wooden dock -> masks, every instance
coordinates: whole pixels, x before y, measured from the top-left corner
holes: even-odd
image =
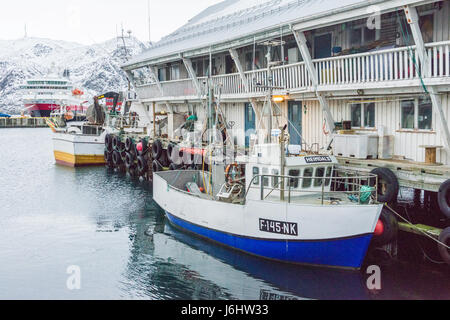
[[[48,127],[46,121],[47,118],[28,118],[22,117],[24,118],[0,118],[0,128],[43,128]]]
[[[421,163],[403,160],[378,160],[380,159],[363,160],[351,158],[337,157],[340,164],[342,166],[349,169],[359,170],[369,172],[376,168],[382,167],[390,169],[397,177],[399,182],[400,187],[412,188],[417,189],[422,189],[427,191],[438,192],[441,184],[450,178],[450,166],[438,164],[431,164]]]

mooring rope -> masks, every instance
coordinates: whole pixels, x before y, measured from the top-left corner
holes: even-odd
[[[387,204],[385,204],[386,209],[387,208],[397,216],[408,224],[413,228],[421,233],[427,237],[441,245],[446,248],[450,250],[450,247],[445,244],[437,239],[436,239],[427,233],[423,231],[418,228],[411,222],[402,216],[393,209]]]

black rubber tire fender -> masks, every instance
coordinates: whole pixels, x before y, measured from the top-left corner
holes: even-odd
[[[112,136],[109,134],[108,133],[105,137],[105,147],[107,151],[111,152],[113,151],[112,142]]]
[[[450,265],[450,249],[448,249],[440,244],[438,244],[438,249],[441,256],[444,261],[449,265]],[[442,231],[439,237],[439,241],[445,244],[445,245],[450,246],[450,227],[448,227]]]
[[[148,170],[148,166],[146,158],[143,156],[139,156],[137,159],[137,167],[139,175],[143,176]]]
[[[446,181],[440,186],[440,187],[438,195],[438,201],[439,207],[442,213],[449,219],[450,219],[450,179]]]
[[[129,168],[133,166],[134,164],[134,160],[135,160],[133,155],[129,152],[126,152],[125,157],[125,164],[127,168]]]
[[[386,208],[383,208],[382,212],[380,216],[380,220],[382,221],[384,228],[384,233],[380,236],[374,236],[372,241],[378,246],[382,246],[390,243],[394,241],[398,234],[398,222],[396,218],[392,212]]]
[[[125,148],[127,152],[132,152],[134,148],[134,142],[132,138],[130,137],[129,136],[126,140],[125,144]]]
[[[391,170],[387,168],[377,168],[373,170],[372,169],[371,174],[374,174],[378,176],[378,201],[384,203],[391,203],[396,201],[398,196],[399,190],[399,183],[397,178]],[[384,194],[380,193],[382,190],[381,186],[380,181],[382,181],[386,184],[386,189]],[[371,187],[375,185],[375,179],[371,179],[370,183]]]
[[[160,159],[161,155],[162,155],[163,149],[162,144],[160,140],[155,140],[152,146],[152,158],[156,160]]]
[[[105,150],[104,155],[105,162],[111,162],[112,160],[112,152],[110,152],[107,150]]]
[[[115,151],[114,151],[112,156],[113,162],[113,163],[116,167],[122,164],[123,162],[122,157],[120,153],[121,152]]]

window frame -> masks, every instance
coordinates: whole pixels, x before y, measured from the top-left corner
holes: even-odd
[[[376,117],[377,119],[376,110],[376,103],[374,102],[359,102],[355,103],[350,104],[350,117],[352,124],[352,129],[369,129],[373,130],[377,128]],[[365,125],[365,121],[366,117],[365,116],[366,106],[370,105],[373,104],[374,110],[374,126],[367,126]],[[360,106],[360,113],[361,117],[360,122],[360,126],[354,126],[353,123],[353,112],[352,108],[355,104]]]
[[[421,98],[419,97],[414,97],[416,98],[402,99],[400,102],[400,127],[399,131],[412,132],[434,132],[435,124],[435,119],[433,107],[433,106],[430,100],[431,106],[431,128],[429,129],[423,129],[419,128],[419,106],[420,108],[419,102]],[[413,101],[414,103],[414,123],[413,128],[403,128],[403,109],[402,102]]]

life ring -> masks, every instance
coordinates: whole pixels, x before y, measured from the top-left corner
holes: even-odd
[[[160,140],[155,140],[152,146],[152,155],[153,159],[157,160],[161,157],[163,150],[162,144]]]
[[[448,227],[442,231],[439,237],[439,241],[443,243],[448,246],[450,246],[450,227]],[[439,244],[438,245],[439,252],[442,258],[446,263],[450,265],[450,250],[443,246]]]
[[[391,203],[396,201],[398,196],[399,190],[399,185],[398,180],[394,173],[390,169],[384,168],[377,168],[373,170],[370,173],[378,176],[378,184],[377,188],[378,196],[378,201],[384,203]],[[373,186],[375,185],[375,179],[370,179],[370,185]]]
[[[144,176],[145,174],[148,170],[148,165],[146,160],[144,156],[139,156],[137,159],[137,166],[139,175]]]
[[[439,207],[441,211],[446,217],[450,219],[450,179],[446,181],[440,186],[440,187],[438,195],[438,201]]]
[[[377,246],[382,246],[391,243],[397,237],[398,231],[398,222],[396,218],[390,210],[383,208],[378,225],[381,226],[381,230],[382,230],[381,234],[373,236],[373,243]]]
[[[225,175],[226,179],[229,183],[237,182],[239,181],[242,174],[241,169],[241,167],[236,163],[228,165],[225,171]],[[234,168],[235,168],[238,174],[238,178],[234,179],[231,176],[231,169]]]

